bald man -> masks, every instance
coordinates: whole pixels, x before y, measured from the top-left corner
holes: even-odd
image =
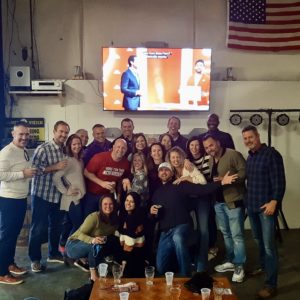
[[[113,193],[115,190],[117,182],[129,176],[130,168],[130,164],[126,156],[127,148],[127,144],[124,139],[118,138],[115,142],[111,151],[99,153],[94,155],[87,165],[84,171],[84,174],[87,179],[87,192],[85,198],[83,202],[84,215],[85,217],[91,213],[97,211],[98,209],[99,198],[103,195],[109,193]]]

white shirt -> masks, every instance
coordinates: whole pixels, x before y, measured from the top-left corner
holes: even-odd
[[[17,147],[12,142],[0,151],[0,182],[1,180],[0,189],[0,195],[1,197],[18,199],[27,198],[28,193],[29,189],[30,178],[24,178],[23,169],[30,167],[31,163],[30,161],[26,161],[24,154],[25,149]]]

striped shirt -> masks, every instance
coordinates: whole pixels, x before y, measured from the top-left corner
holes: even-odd
[[[206,156],[203,156],[198,159],[193,160],[192,162],[196,167],[205,177],[207,181],[211,181],[210,179],[210,175],[209,160],[210,156],[208,155],[204,155]]]
[[[55,185],[53,181],[53,172],[45,174],[43,172],[46,167],[53,165],[66,158],[63,152],[63,148],[58,145],[53,141],[49,141],[39,146],[35,151],[33,157],[33,166],[38,169],[38,176],[33,177],[31,189],[31,194],[35,196],[39,197],[49,202],[55,203],[59,203],[62,195],[58,190]]]
[[[266,144],[262,144],[261,148],[255,152],[249,151],[246,168],[247,184],[247,196],[246,198],[248,211],[259,212],[261,211],[260,207],[272,200],[276,200],[280,205],[284,195],[286,183],[285,176],[284,166],[282,157],[279,152],[272,147],[268,147]]]

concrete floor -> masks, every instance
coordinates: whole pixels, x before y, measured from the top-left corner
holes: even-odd
[[[48,264],[47,272],[38,274],[30,272],[24,276],[25,283],[15,286],[0,285],[0,300],[22,300],[27,297],[35,297],[41,300],[63,300],[64,291],[68,288],[75,288],[84,284],[88,279],[89,275],[74,267],[69,267],[59,264]],[[278,295],[272,299],[281,300],[300,300],[300,230],[282,230],[283,243],[279,245],[280,265]],[[263,283],[263,275],[255,277],[247,277],[244,283],[232,285],[234,293],[237,294],[238,298],[243,300],[254,299],[255,292],[260,289]],[[246,272],[255,269],[258,265],[257,249],[251,237],[251,233],[246,230],[247,256]],[[19,265],[27,267],[29,270],[30,263],[27,256],[27,247],[17,247],[16,260]],[[223,250],[221,249],[218,257],[211,262],[211,268],[213,271],[213,266],[222,261],[222,254]],[[231,280],[232,272],[223,274]],[[46,247],[42,251],[46,256]],[[220,276],[214,273],[213,276]],[[219,245],[222,246],[222,240]]]

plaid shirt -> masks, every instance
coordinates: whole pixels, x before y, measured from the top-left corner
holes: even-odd
[[[57,163],[65,158],[65,156],[63,153],[63,148],[58,146],[54,141],[49,141],[39,146],[35,151],[33,157],[33,166],[38,169],[38,175],[33,177],[32,181],[31,192],[32,195],[39,197],[49,202],[55,203],[59,203],[61,198],[62,194],[58,191],[53,182],[53,172],[45,174],[43,172],[45,168],[52,165]]]
[[[266,144],[262,144],[261,148],[255,152],[249,151],[246,168],[247,182],[247,191],[248,189],[246,200],[248,211],[257,212],[261,211],[260,207],[266,203],[270,202],[272,200],[277,200],[278,204],[280,205],[284,195],[286,183],[285,176],[284,166],[282,157],[279,152],[272,147],[268,147]]]

